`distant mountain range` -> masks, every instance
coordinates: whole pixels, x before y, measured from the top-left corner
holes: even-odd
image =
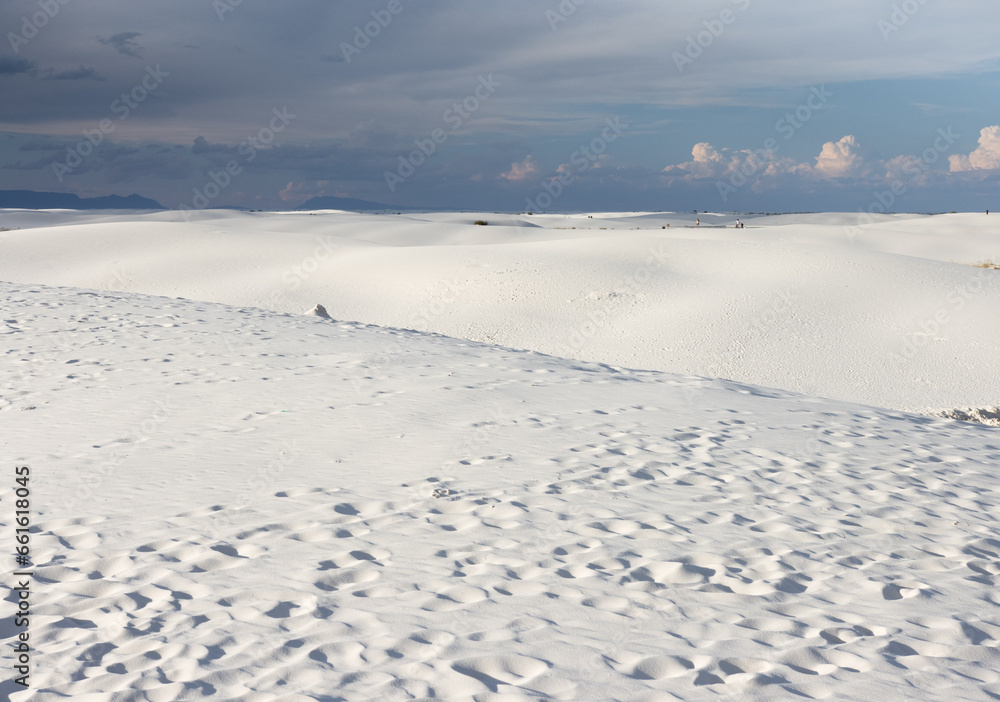
[[[108,209],[138,209],[161,210],[166,209],[156,201],[133,194],[126,197],[115,195],[92,198],[81,198],[74,194],[17,190],[0,190],[0,208],[31,209],[66,209],[85,210]]]
[[[64,209],[87,210],[108,209],[167,210],[156,201],[134,194],[125,197],[116,195],[90,198],[81,198],[75,194],[21,190],[0,190],[0,208],[27,209]],[[352,198],[329,196],[312,197],[296,209],[301,210],[339,210],[363,212],[385,210],[403,211],[416,209],[411,207],[404,207]],[[219,209],[246,209],[241,207],[225,206],[218,206]]]

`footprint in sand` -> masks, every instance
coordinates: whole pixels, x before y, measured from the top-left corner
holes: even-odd
[[[866,659],[846,651],[810,647],[793,651],[781,661],[794,671],[809,675],[828,675],[841,671],[856,673],[862,673],[870,671],[874,665]]]
[[[67,526],[60,528],[51,530],[50,533],[58,538],[59,542],[65,549],[78,550],[92,550],[101,544],[101,536],[88,526]]]
[[[490,593],[480,588],[463,585],[455,585],[445,589],[438,593],[421,608],[427,611],[441,612],[463,609],[468,605],[488,599]]]
[[[381,572],[377,566],[366,565],[339,570],[314,581],[314,586],[323,591],[334,592],[351,586],[369,583],[373,582],[381,577]]]
[[[591,523],[586,525],[588,528],[608,534],[612,534],[624,536],[628,536],[642,530],[652,528],[647,525],[636,521],[621,519],[616,519],[612,520],[605,520]]]
[[[849,628],[843,627],[828,628],[820,631],[819,636],[832,645],[839,645],[853,642],[858,640],[875,636],[885,636],[889,631],[881,627],[876,627],[869,629],[860,625]]]
[[[506,656],[486,656],[459,660],[452,663],[452,668],[457,672],[477,680],[487,687],[492,693],[498,693],[501,685],[517,686],[528,683],[549,669],[552,665],[541,659],[510,655]]]
[[[514,597],[525,596],[529,597],[541,594],[547,590],[547,585],[541,582],[533,581],[521,581],[515,580],[492,586],[494,590],[502,595]]]
[[[329,495],[340,491],[339,488],[294,488],[275,493],[275,497],[284,498],[294,498],[304,496]]]
[[[735,625],[755,631],[783,633],[802,632],[807,628],[807,625],[792,618],[780,617],[764,617],[760,617],[745,619]]]
[[[456,640],[456,636],[449,632],[429,630],[425,630],[411,635],[388,648],[387,653],[390,658],[407,659],[421,661],[435,659],[439,656],[440,652]]]
[[[672,585],[687,585],[703,583],[716,574],[716,569],[679,562],[653,562],[635,569],[630,574],[631,580],[652,582],[665,587]]]
[[[918,596],[929,596],[929,592],[924,588],[928,587],[922,583],[914,581],[897,581],[885,585],[881,590],[882,597],[887,600],[897,600],[910,598]]]
[[[685,658],[677,656],[655,656],[643,659],[625,674],[629,677],[640,680],[660,680],[681,677],[694,670],[696,664]]]

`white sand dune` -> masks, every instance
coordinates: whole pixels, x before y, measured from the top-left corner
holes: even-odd
[[[1000,400],[1000,375],[994,367],[1000,352],[1000,273],[966,265],[1000,258],[997,218],[984,215],[882,216],[859,228],[857,214],[790,215],[743,218],[748,228],[733,230],[734,216],[699,214],[703,226],[694,229],[695,214],[496,215],[464,214],[366,215],[338,212],[300,213],[199,212],[188,222],[177,212],[138,214],[13,211],[0,211],[0,227],[20,229],[0,233],[0,280],[139,292],[299,313],[321,302],[335,319],[414,329],[614,365],[730,379],[877,406],[917,411],[996,406]]]
[[[597,235],[566,250],[556,239],[517,246],[427,245],[425,260],[414,247],[363,245],[344,236],[345,262],[308,281],[308,304],[289,292],[299,315],[134,294],[2,283],[5,351],[0,368],[0,416],[6,460],[31,464],[35,514],[32,693],[3,688],[12,700],[463,700],[983,700],[1000,698],[1000,542],[996,535],[1000,434],[993,428],[686,375],[621,369],[433,335],[330,320],[302,313],[320,300],[336,319],[347,309],[405,317],[416,301],[390,306],[389,283],[432,299],[435,270],[409,275],[405,261],[457,275],[460,269],[496,281],[491,293],[547,297],[530,305],[485,308],[484,314],[533,309],[543,339],[547,306],[574,310],[566,295],[616,292],[605,284],[636,263],[644,246],[668,246],[665,280],[640,294],[708,312],[694,291],[736,275],[730,305],[711,317],[739,325],[739,310],[764,309],[750,273],[776,256],[776,290],[817,280],[797,314],[802,342],[848,343],[817,324],[846,318],[854,287],[887,280],[909,291],[913,275],[940,292],[969,277],[950,264],[771,242],[722,249],[710,241],[663,241],[619,232],[617,242]],[[190,229],[171,224],[73,224],[3,234],[3,277],[100,280],[116,262],[138,286],[210,297],[245,295],[255,270],[276,274],[287,261],[267,261],[272,233],[249,226],[270,219],[234,216]],[[844,384],[821,343],[812,356],[774,361],[816,368],[817,381]],[[0,482],[3,534],[10,541],[12,480]],[[283,246],[299,252],[325,225],[309,233],[288,234]],[[634,315],[653,319],[656,305],[621,299]],[[977,373],[989,348],[963,358],[966,373]],[[353,287],[391,261],[399,267],[358,290]],[[239,240],[254,254],[223,267]],[[573,272],[553,264],[574,250],[580,260]],[[9,672],[11,618],[0,628]],[[466,301],[434,323],[458,324]],[[948,338],[972,344],[959,320]],[[829,291],[828,316],[813,299]],[[692,316],[694,339],[708,323]],[[466,295],[484,295],[472,277]],[[205,236],[197,255],[185,248]]]

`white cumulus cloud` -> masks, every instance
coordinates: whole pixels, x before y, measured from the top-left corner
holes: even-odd
[[[670,165],[663,169],[669,180],[680,179],[688,181],[715,178],[724,178],[743,169],[752,173],[762,172],[770,165],[775,164],[775,154],[770,151],[760,150],[756,152],[749,150],[717,149],[707,142],[702,142],[695,145],[692,150],[692,160],[681,164]]]
[[[836,142],[828,142],[823,145],[821,153],[817,158],[814,170],[820,177],[830,178],[853,177],[864,175],[865,169],[865,163],[855,136],[848,135]]]
[[[981,130],[978,147],[968,155],[953,155],[949,157],[950,169],[953,172],[1000,169],[1000,126],[990,126]]]
[[[762,149],[718,149],[705,142],[696,144],[692,150],[692,161],[668,166],[662,170],[669,182],[678,179],[689,181],[713,178],[722,179],[742,176],[749,179],[773,178],[790,175],[822,180],[834,178],[861,177],[869,175],[869,166],[855,137],[848,135],[836,142],[826,142],[814,164],[797,162],[790,158],[779,158],[774,151]]]
[[[521,162],[512,163],[509,171],[502,173],[499,177],[510,182],[520,182],[528,179],[536,175],[539,170],[536,162],[533,157],[529,155]]]

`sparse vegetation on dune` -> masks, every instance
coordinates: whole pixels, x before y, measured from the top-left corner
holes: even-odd
[[[933,415],[963,421],[978,423],[996,427],[1000,427],[1000,406],[980,408],[959,408],[934,412]]]

